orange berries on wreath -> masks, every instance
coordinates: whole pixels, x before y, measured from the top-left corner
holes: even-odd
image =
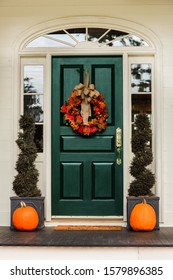
[[[65,114],[64,115],[66,122],[71,126],[73,131],[82,135],[87,136],[105,130],[107,123],[108,113],[107,106],[104,99],[103,95],[100,93],[98,94],[88,98],[89,102],[85,103],[90,104],[91,108],[89,109],[92,111],[90,116],[87,121],[87,125],[84,120],[84,116],[82,116],[81,107],[82,103],[84,102],[84,98],[83,97],[78,95],[78,91],[74,90],[71,95],[68,99],[68,102],[61,106],[61,110],[60,111]]]

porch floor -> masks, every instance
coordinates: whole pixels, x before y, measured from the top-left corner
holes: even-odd
[[[0,246],[35,246],[62,247],[89,247],[153,247],[173,247],[173,227],[161,227],[160,230],[156,230],[151,232],[136,232],[130,231],[123,227],[121,231],[57,231],[52,227],[46,227],[40,231],[28,232],[19,232],[14,230],[10,230],[10,228],[1,226],[0,229]]]

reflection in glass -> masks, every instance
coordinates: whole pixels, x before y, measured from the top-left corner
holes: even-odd
[[[67,32],[75,38],[78,42],[82,42],[86,40],[86,29],[84,28],[74,28],[72,29],[67,29]]]
[[[96,42],[107,30],[108,29],[98,28],[88,28],[88,41]]]
[[[129,47],[149,47],[149,44],[143,39],[133,34],[128,33],[120,30],[107,29],[103,28],[94,28],[88,27],[90,28],[72,28],[65,30],[59,30],[45,34],[35,39],[25,46],[28,48],[37,47],[47,47],[64,48],[75,47],[78,42],[83,42],[87,41],[96,42],[102,47],[124,47],[122,46]]]
[[[126,46],[138,46],[136,47],[141,46],[147,46],[147,47],[149,46],[148,43],[141,38],[137,37],[139,36],[132,35],[130,36],[125,37],[127,38],[122,39],[122,43],[124,39]]]
[[[47,38],[49,37],[49,39],[54,40],[55,40],[56,44],[56,47],[63,47],[61,46],[66,47],[68,47],[68,43],[70,47],[71,46],[75,46],[76,44],[76,43],[69,35],[65,33],[66,34],[51,34],[51,35],[49,34]],[[67,43],[67,46],[66,45]]]
[[[131,93],[147,92],[151,92],[151,64],[132,64],[131,67]]]
[[[132,136],[135,129],[134,125],[135,117],[140,113],[145,113],[147,114],[150,121],[151,123],[151,94],[133,94],[132,97],[132,130]],[[150,149],[153,141],[149,141],[148,146]]]
[[[99,43],[107,43],[109,44],[106,44],[111,47],[112,45],[113,47],[113,42],[111,42],[110,41],[114,40],[121,36],[125,36],[129,34],[128,33],[116,30],[111,30],[106,34],[104,34],[106,35],[102,37],[99,41]],[[109,43],[107,42],[110,42],[111,43]]]
[[[53,39],[58,40],[62,43],[67,44],[65,43],[69,44],[68,43],[72,45],[73,46],[77,45],[76,44],[76,41],[69,35],[67,31],[65,32],[64,30],[60,30],[58,31],[52,32],[48,34],[47,35]]]
[[[24,95],[24,112],[29,114],[32,115],[35,120],[36,124],[38,121],[39,123],[43,122],[43,95]]]
[[[149,46],[148,43],[146,43],[143,39],[133,35],[129,36],[125,36],[125,37],[120,39],[113,42],[112,41],[113,46],[119,46],[132,47],[130,46],[138,47],[142,46],[147,47]]]
[[[134,116],[137,114],[141,113],[145,113],[149,115],[151,115],[151,94],[133,94],[132,97],[132,122],[134,122]]]
[[[43,93],[43,65],[25,65],[24,68],[24,93]]]
[[[44,152],[43,151],[43,125],[35,125],[35,135],[34,140],[37,148],[37,152],[40,153]]]
[[[43,36],[40,37],[30,42],[26,47],[29,48],[36,48],[34,47],[38,48],[51,47],[60,48],[64,47],[63,48],[71,47],[70,46],[64,43],[59,42],[55,41],[50,38],[50,39]],[[52,38],[54,37],[53,35]]]

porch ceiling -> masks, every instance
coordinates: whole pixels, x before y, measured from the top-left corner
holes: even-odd
[[[139,2],[138,0],[106,0],[108,1],[100,0],[88,0],[87,3],[85,1],[82,5],[81,1],[77,0],[73,0],[73,5],[77,6],[78,5],[86,6],[91,5],[91,6],[96,5],[104,5],[104,6],[116,4],[117,5],[164,5],[170,5],[172,4],[172,0],[147,0]],[[24,1],[22,0],[4,0],[6,1],[1,0],[0,6],[7,6],[11,7],[18,6],[39,6],[41,5],[45,6],[49,5],[58,6],[65,6],[69,5],[69,0],[60,0],[56,1],[52,0],[40,0],[34,1],[36,0],[30,0],[29,4],[24,4]]]

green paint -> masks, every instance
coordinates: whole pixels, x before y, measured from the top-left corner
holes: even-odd
[[[123,164],[117,165],[117,156],[115,136],[116,128],[119,127],[123,128],[123,121],[122,117],[123,109],[122,70],[122,56],[83,56],[79,57],[52,57],[52,215],[97,216],[110,215],[123,215]],[[97,90],[104,95],[108,108],[109,114],[108,125],[105,131],[96,134],[88,138],[74,133],[70,126],[66,126],[64,120],[64,115],[60,113],[60,107],[67,100],[76,84],[83,82],[86,69],[89,71],[90,79],[89,83],[94,83]]]

